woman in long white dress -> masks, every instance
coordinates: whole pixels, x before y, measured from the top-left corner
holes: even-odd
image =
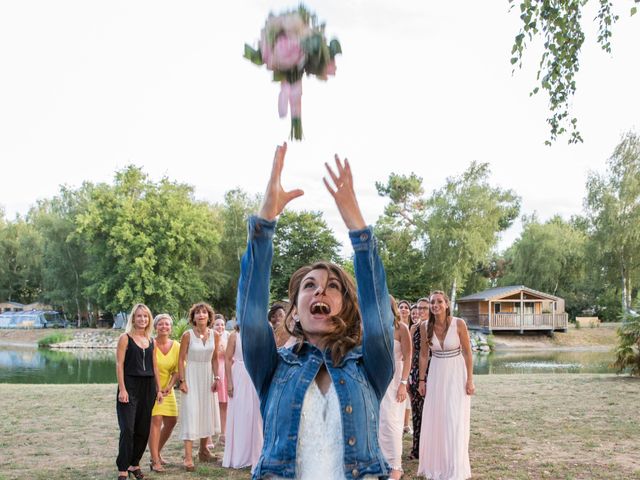
[[[225,364],[227,376],[228,407],[225,437],[226,438],[222,466],[229,468],[241,468],[255,465],[260,455],[263,439],[262,421],[258,396],[244,364],[241,340],[238,327],[229,337],[225,357]]]
[[[472,355],[468,331],[464,320],[450,316],[449,300],[444,292],[436,291],[430,295],[430,310],[429,321],[421,323],[422,341],[420,361],[420,390],[425,396],[422,418],[418,474],[433,480],[464,480],[471,477],[471,473],[468,449],[470,432],[470,396],[476,392],[473,380]],[[429,355],[430,358],[429,374],[425,385],[424,378]]]
[[[405,407],[406,406],[408,377],[411,364],[412,345],[409,330],[406,324],[400,320],[400,316],[395,299],[390,297],[391,305],[394,316],[394,375],[380,404],[380,413],[379,440],[380,448],[391,469],[389,478],[395,480],[400,479],[403,473],[402,464],[402,443]]]
[[[200,461],[207,462],[215,459],[206,446],[210,436],[215,435],[214,422],[215,414],[219,412],[216,407],[214,371],[217,371],[217,360],[214,354],[216,337],[211,328],[214,318],[213,308],[205,303],[199,303],[192,306],[189,313],[189,318],[193,328],[183,334],[180,345],[179,364],[178,362],[181,395],[180,410],[181,438],[184,442],[185,453],[184,460],[184,466],[187,471],[195,471],[192,456],[192,448],[194,440],[199,440],[199,448],[198,457]]]

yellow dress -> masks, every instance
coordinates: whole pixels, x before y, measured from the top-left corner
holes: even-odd
[[[162,388],[166,387],[170,381],[172,374],[178,371],[178,365],[180,345],[178,341],[173,341],[169,352],[165,355],[156,345],[154,349],[156,356],[156,360],[158,372],[160,379],[160,384]],[[160,415],[178,417],[178,412],[176,400],[173,387],[169,393],[159,405],[156,399],[152,412],[152,416]]]

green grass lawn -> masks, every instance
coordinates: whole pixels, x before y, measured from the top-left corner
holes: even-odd
[[[640,379],[611,375],[536,374],[532,375],[487,375],[475,377],[478,392],[472,401],[472,418],[470,452],[473,479],[640,479]],[[0,479],[115,479],[118,430],[115,414],[116,385],[31,385],[3,384],[0,405],[3,420],[0,424]],[[165,456],[176,462],[163,474],[147,474],[148,478],[172,480],[179,479],[250,479],[249,470],[235,471],[221,468],[219,464],[197,464],[196,473],[186,473],[179,467],[183,448],[176,432],[166,448]],[[416,478],[417,461],[405,461],[406,479]],[[144,455],[143,471],[148,472],[148,455]],[[405,437],[405,453],[410,439]],[[221,456],[223,451],[217,447],[216,452]]]

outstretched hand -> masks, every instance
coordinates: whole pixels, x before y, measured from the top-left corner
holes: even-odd
[[[327,162],[324,164],[333,183],[333,187],[326,178],[322,178],[327,189],[334,199],[345,224],[349,230],[360,230],[366,228],[366,224],[363,218],[358,204],[353,186],[353,181],[349,162],[346,158],[343,164],[336,153],[335,158],[337,173],[334,172]]]
[[[292,200],[304,194],[303,190],[297,189],[286,192],[281,185],[281,174],[283,167],[287,146],[286,142],[282,145],[277,147],[274,158],[271,174],[260,210],[258,216],[266,220],[272,221],[282,212],[287,204]]]

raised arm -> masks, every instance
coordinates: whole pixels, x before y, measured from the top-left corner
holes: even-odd
[[[273,333],[267,318],[271,266],[273,254],[273,246],[272,241],[277,217],[291,200],[303,194],[302,190],[285,191],[281,184],[281,174],[287,147],[286,143],[276,149],[271,173],[259,215],[250,217],[248,223],[248,247],[242,258],[236,305],[237,319],[239,325],[245,365],[261,400],[265,399],[272,376],[277,364],[277,352]]]
[[[390,305],[385,272],[377,250],[377,244],[373,236],[372,228],[367,226],[363,218],[354,190],[350,164],[345,158],[344,165],[336,154],[335,158],[336,172],[326,163],[331,182],[324,178],[325,186],[334,199],[344,222],[347,227],[355,254],[354,265],[358,290],[358,300],[363,322],[363,356],[365,369],[379,399],[382,398],[393,375],[394,364],[393,355],[393,317]]]

